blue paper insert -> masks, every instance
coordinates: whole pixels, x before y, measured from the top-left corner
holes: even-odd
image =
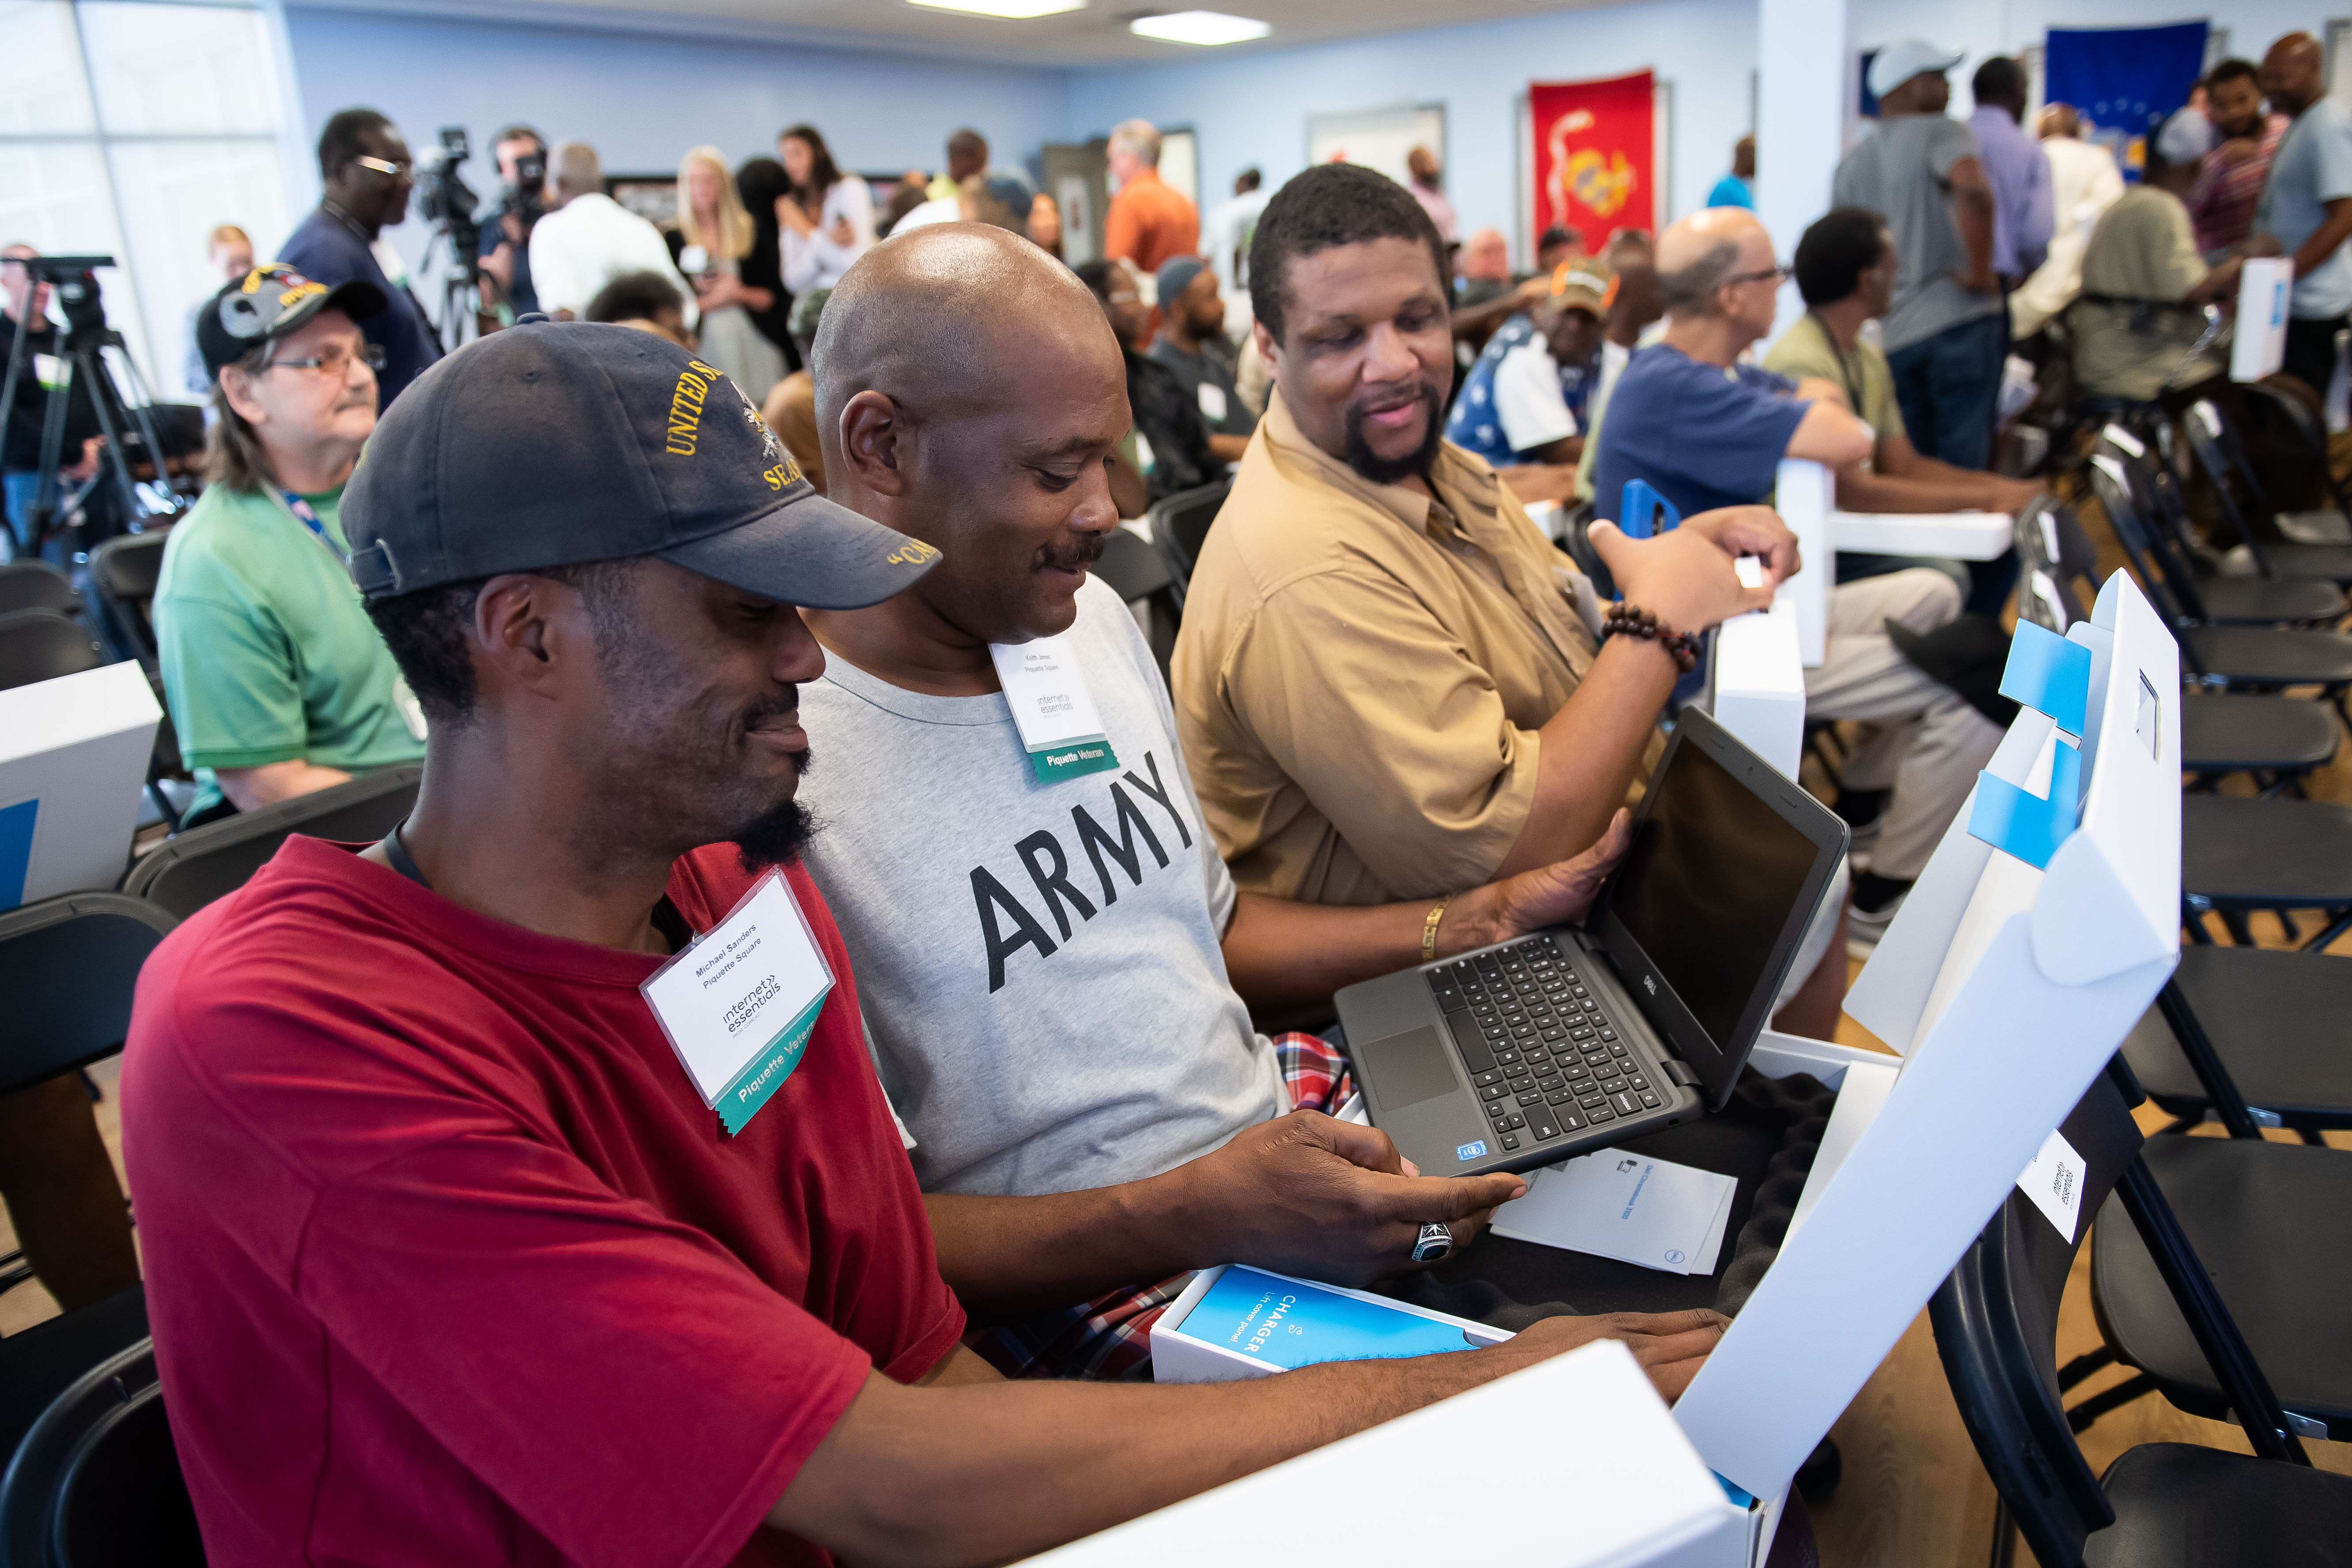
[[[40,802],[35,797],[0,810],[0,910],[22,904]]]
[[[1474,1348],[1457,1326],[1239,1265],[1229,1267],[1184,1319],[1180,1331],[1194,1340],[1214,1344],[1281,1370],[1344,1360],[1401,1358]]]
[[[1999,689],[2001,694],[2051,717],[2067,734],[2079,737],[2085,733],[2092,659],[2089,649],[2027,619],[2020,619]]]
[[[2074,830],[2078,823],[2082,769],[2080,751],[2060,736],[2055,742],[2048,798],[2038,797],[2020,787],[1981,771],[1969,826],[1969,835],[2039,868],[2045,868],[2055,850]]]

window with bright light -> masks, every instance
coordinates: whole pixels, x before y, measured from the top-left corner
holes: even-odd
[[[199,395],[186,382],[191,312],[224,281],[208,262],[207,236],[229,223],[247,232],[258,258],[269,258],[292,227],[285,161],[288,110],[272,27],[260,11],[245,5],[156,3],[152,0],[0,0],[0,244],[25,242],[47,254],[111,253],[119,266],[99,274],[110,325],[121,332],[137,367],[160,399],[190,401]]]

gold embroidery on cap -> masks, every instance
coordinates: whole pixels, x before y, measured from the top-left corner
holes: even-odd
[[[925,542],[910,538],[903,545],[887,555],[885,561],[896,564],[920,564],[940,556],[940,551]]]
[[[699,419],[711,383],[721,378],[719,372],[698,360],[691,360],[688,370],[680,374],[670,407],[665,451],[672,454],[692,456],[696,450]]]

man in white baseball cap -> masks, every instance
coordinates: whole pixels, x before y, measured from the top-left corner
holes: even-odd
[[[1882,333],[1905,423],[1918,451],[1958,467],[1981,469],[1988,465],[2004,347],[2000,288],[1992,266],[1994,204],[1975,137],[1967,126],[1946,117],[1950,90],[1944,75],[1964,57],[1911,38],[1879,49],[1869,68],[1868,86],[1879,101],[1880,124],[1841,163],[1833,181],[1833,205],[1865,207],[1883,215],[1894,235],[1901,263]]]

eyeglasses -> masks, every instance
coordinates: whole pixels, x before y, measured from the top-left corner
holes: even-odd
[[[1734,275],[1723,280],[1723,287],[1738,286],[1754,282],[1769,280],[1777,284],[1790,276],[1790,268],[1783,265],[1766,270]]]
[[[340,378],[346,374],[354,357],[373,372],[380,372],[386,362],[385,349],[376,344],[366,344],[355,353],[341,346],[310,357],[289,359],[272,359],[265,368],[283,368],[320,371],[331,377]]]
[[[362,155],[352,160],[360,166],[395,179],[405,177],[409,174],[413,165],[408,162],[393,162],[369,155]]]

